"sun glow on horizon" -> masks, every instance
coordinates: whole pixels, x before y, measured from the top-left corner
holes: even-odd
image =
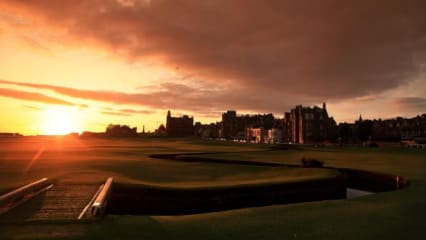
[[[73,109],[66,108],[62,108],[48,107],[43,113],[43,122],[41,128],[42,133],[48,135],[63,135],[75,132],[81,133],[81,127],[78,122],[76,118],[76,114]]]

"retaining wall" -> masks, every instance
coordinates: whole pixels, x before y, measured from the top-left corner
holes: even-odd
[[[244,185],[238,186],[215,187],[203,188],[158,188],[144,185],[130,184],[122,184],[118,183],[114,185],[107,210],[108,214],[135,214],[158,215],[172,215],[189,214],[258,206],[263,206],[275,204],[280,204],[346,198],[346,185],[345,180],[342,176],[329,178],[295,182]]]

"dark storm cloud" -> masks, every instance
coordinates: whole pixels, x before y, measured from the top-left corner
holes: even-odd
[[[160,59],[170,66],[186,69],[219,84],[225,79],[264,92],[271,91],[304,95],[314,95],[320,98],[345,98],[364,95],[396,87],[416,76],[419,70],[418,63],[424,63],[426,17],[426,0],[338,1],[334,0],[312,1],[290,1],[284,0],[258,1],[244,0],[188,1],[178,0],[174,1],[156,0],[149,1],[81,0],[64,1],[48,0],[21,1],[6,2],[36,17],[41,16],[48,24],[67,29],[70,37],[75,41],[94,41],[130,59],[146,59],[152,57]]]
[[[426,98],[418,97],[404,97],[402,98],[397,98],[391,101],[391,104],[396,105],[397,108],[407,110],[414,113],[426,113]]]

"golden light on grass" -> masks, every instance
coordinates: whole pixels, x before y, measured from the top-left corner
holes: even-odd
[[[68,134],[74,132],[81,132],[81,127],[78,122],[77,115],[78,114],[76,110],[72,108],[58,107],[49,107],[44,110],[43,116],[43,122],[41,128],[42,133],[48,135],[63,135]]]

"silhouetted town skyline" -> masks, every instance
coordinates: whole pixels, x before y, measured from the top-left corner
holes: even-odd
[[[167,113],[166,122],[166,126],[162,125],[154,132],[154,135],[161,136],[179,137],[194,136],[205,138],[229,140],[245,142],[262,143],[290,143],[305,144],[325,142],[354,143],[368,141],[395,141],[415,139],[422,142],[426,136],[426,113],[412,118],[406,118],[398,117],[390,119],[375,119],[371,120],[367,119],[363,120],[361,116],[353,123],[347,123],[345,122],[337,124],[333,117],[328,114],[325,101],[321,107],[297,105],[288,112],[285,112],[282,118],[275,118],[272,113],[264,114],[252,114],[238,115],[236,110],[229,110],[223,113],[220,121],[214,123],[204,124],[200,122],[194,122],[194,118],[187,115],[180,117],[172,117],[170,109]]]
[[[284,143],[307,144],[330,142],[335,143],[358,143],[368,141],[390,141],[413,140],[424,142],[426,138],[426,113],[412,118],[397,117],[389,119],[363,119],[361,114],[353,123],[344,122],[337,124],[333,117],[327,111],[326,103],[324,102],[322,107],[297,105],[277,119],[272,113],[254,114],[237,114],[237,110],[228,110],[222,113],[220,121],[204,124],[200,122],[194,122],[194,117],[186,115],[180,116],[173,116],[171,110],[167,111],[165,124],[161,124],[154,132],[145,132],[145,125],[142,132],[137,133],[137,127],[117,124],[110,124],[106,127],[105,132],[95,132],[85,131],[80,134],[76,133],[68,134],[83,137],[130,137],[147,136],[170,137],[186,137],[193,136],[202,138],[217,139],[232,141],[258,143]],[[0,136],[23,136],[18,133],[0,133]]]

